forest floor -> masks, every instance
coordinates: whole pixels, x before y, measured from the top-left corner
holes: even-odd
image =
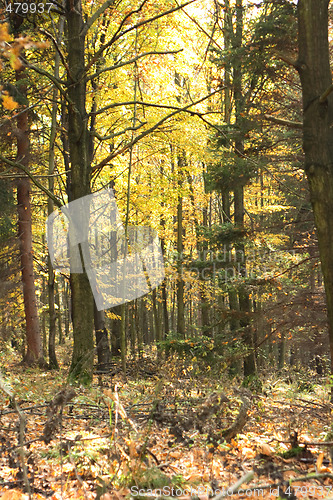
[[[23,370],[12,351],[0,354],[2,377],[15,396],[14,402],[0,389],[0,498],[16,500],[29,498],[27,488],[30,483],[30,498],[75,499],[173,498],[186,499],[230,498],[303,499],[333,498],[333,477],[330,449],[325,440],[333,441],[328,381],[298,374],[270,377],[260,393],[241,392],[239,380],[230,381],[225,374],[218,382],[211,374],[195,374],[195,367],[172,358],[166,365],[145,357],[141,362],[129,362],[126,381],[115,364],[115,375],[97,375],[91,388],[76,387],[74,392],[65,385],[68,367],[64,362],[59,371]],[[239,417],[244,408],[242,428],[235,436],[224,440],[223,429],[230,428]]]

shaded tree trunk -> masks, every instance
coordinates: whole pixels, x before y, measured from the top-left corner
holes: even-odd
[[[105,371],[109,369],[111,360],[111,354],[108,337],[108,332],[106,328],[105,321],[105,315],[104,311],[98,311],[95,304],[94,307],[94,320],[96,341],[98,364],[98,370]]]
[[[59,369],[55,349],[56,325],[55,296],[55,274],[52,265],[50,255],[48,254],[47,264],[48,268],[48,295],[49,317],[49,337],[48,346],[49,364],[51,368]],[[54,86],[52,98],[53,104],[52,103],[51,123],[48,174],[49,172],[48,184],[49,192],[54,193],[54,176],[53,178],[55,163],[55,144],[57,128],[57,122],[58,104],[57,100],[58,96],[58,89]],[[54,76],[59,79],[60,54],[56,51],[55,55],[54,70]],[[59,22],[59,37],[58,44],[61,40],[64,27],[64,20],[62,17]],[[48,197],[48,216],[50,216],[54,209],[54,205],[52,200]],[[58,312],[60,315],[60,308]]]
[[[86,82],[84,78],[85,68],[85,38],[82,34],[83,24],[81,0],[66,0],[66,13],[67,27],[66,40],[68,56],[68,64],[71,74],[71,83],[68,87],[68,95],[70,102],[67,103],[68,121],[68,134],[70,162],[70,177],[69,194],[72,201],[90,194],[90,186],[91,170],[89,150],[89,135],[87,127],[86,98]],[[84,383],[90,383],[92,379],[94,351],[94,340],[93,336],[94,320],[94,301],[87,273],[71,273],[70,280],[72,295],[72,316],[74,343],[72,359],[70,370],[70,378],[78,380]],[[82,227],[80,231],[88,233],[88,227]]]
[[[299,0],[298,8],[299,53],[296,67],[300,76],[303,98],[303,145],[305,156],[305,171],[308,179],[311,199],[317,231],[321,264],[325,288],[329,329],[329,337],[331,360],[331,371],[333,375],[333,264],[332,260],[333,250],[333,106],[332,80],[328,36],[328,10],[329,0]],[[331,397],[333,399],[333,387]]]
[[[177,291],[177,331],[181,338],[185,338],[185,319],[184,315],[185,311],[184,296],[183,266],[183,198],[181,193],[178,194],[177,217]],[[182,169],[185,165],[185,152],[183,151],[178,157],[178,174],[179,178],[178,183],[179,189],[181,189],[182,181],[181,183]]]
[[[63,344],[64,340],[62,330],[62,320],[61,309],[60,294],[58,281],[55,281],[55,295],[54,297],[56,309],[56,320],[58,324],[58,341],[59,345]]]
[[[239,300],[239,310],[243,313],[240,322],[240,327],[243,328],[243,339],[244,343],[249,349],[249,353],[244,359],[244,376],[247,377],[256,374],[255,356],[252,331],[249,318],[249,314],[251,311],[251,303],[246,286],[242,284],[238,292]],[[236,125],[239,130],[239,136],[235,143],[235,150],[236,156],[242,158],[244,154],[244,138],[242,130],[242,124],[244,113],[244,99],[242,85],[243,79],[241,58],[237,58],[234,64],[233,70],[234,82],[234,95],[235,105]],[[244,183],[243,179],[239,179],[238,184],[234,190],[234,217],[235,225],[241,228],[244,226]],[[236,0],[236,19],[235,38],[234,48],[238,49],[242,46],[243,40],[243,0]],[[245,280],[246,276],[246,257],[244,244],[242,242],[235,244],[236,256],[236,260],[241,256],[240,269],[240,274]]]
[[[26,329],[26,339],[27,349],[23,361],[29,365],[35,362],[44,363],[43,356],[37,305],[35,282],[33,263],[32,232],[31,210],[30,197],[30,181],[28,177],[21,177],[17,182],[18,233],[20,246],[20,255],[22,279]],[[29,131],[28,111],[18,113],[17,124],[17,161],[27,167],[29,163],[29,154],[30,150]],[[24,71],[18,70],[16,74],[17,85],[21,94],[26,96],[25,75]]]

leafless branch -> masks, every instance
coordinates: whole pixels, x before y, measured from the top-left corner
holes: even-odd
[[[264,118],[269,121],[291,128],[299,129],[303,129],[303,123],[301,122],[296,122],[289,120],[276,117],[272,115],[266,114],[264,114]]]
[[[93,114],[97,115],[102,113],[110,109],[121,106],[127,106],[136,104],[139,105],[158,108],[163,109],[169,109],[181,111],[186,111],[186,108],[180,108],[176,106],[160,104],[155,103],[151,103],[143,101],[125,101],[123,102],[117,102],[106,106],[95,112],[89,114]],[[203,100],[213,95],[217,92],[221,90],[219,87],[218,91],[212,93],[200,100],[192,103],[187,107],[197,104]],[[192,110],[188,113],[195,115],[200,115],[207,114],[209,113],[200,113]]]
[[[70,74],[70,70],[65,59],[65,57],[63,53],[60,48],[58,43],[54,36],[50,33],[42,28],[39,27],[38,30],[48,38],[51,40],[55,47],[58,53],[69,77],[71,76]]]
[[[274,53],[274,54],[276,58],[281,60],[291,66],[295,68],[296,69],[299,67],[298,62],[294,60],[283,54],[277,53],[278,52]]]
[[[28,68],[33,70],[39,74],[45,76],[51,81],[52,81],[59,91],[60,93],[69,104],[74,105],[74,104],[69,97],[65,91],[63,90],[62,85],[65,85],[65,82],[59,79],[55,78],[52,74],[47,71],[43,70],[43,69],[29,63],[28,61],[22,58],[25,64]]]
[[[328,97],[333,91],[333,84],[331,84],[320,97],[319,99],[319,103],[322,104],[325,102]]]
[[[144,57],[151,55],[162,55],[175,54],[180,52],[184,49],[178,49],[180,50],[168,51],[152,51],[143,53],[129,60],[121,62],[109,67],[103,68],[99,70],[92,75],[91,75],[86,79],[87,81],[91,80],[108,71],[112,71],[119,68],[129,64],[131,64]]]
[[[191,16],[184,10],[183,11],[183,12],[199,29],[201,31],[209,38],[209,43],[213,42],[216,46],[218,49],[222,51],[223,49],[213,37],[213,31],[211,35],[204,29],[196,19]]]
[[[197,0],[190,0],[173,8],[166,11],[160,13],[150,18],[137,23],[122,31],[121,29],[125,22],[127,18],[128,18],[135,13],[139,12],[147,1],[145,0],[137,10],[127,15],[122,21],[118,29],[108,42],[101,46],[86,68],[86,73],[90,68],[102,55],[105,50],[110,47],[113,43],[126,34],[140,27],[156,20],[167,15],[177,11],[190,4]]]
[[[90,28],[105,10],[114,5],[115,1],[116,0],[106,0],[99,9],[96,10],[94,14],[90,17],[84,25],[84,26],[80,34],[80,35],[84,37],[87,33]]]
[[[138,125],[139,126],[133,127],[127,127],[127,128],[115,133],[113,133],[107,136],[103,136],[99,134],[95,131],[90,134],[95,137],[101,141],[110,140],[118,136],[122,135],[128,131],[133,131],[137,130],[146,124],[147,124],[147,122],[143,122]]]
[[[225,498],[232,495],[237,492],[241,485],[245,483],[250,481],[254,476],[254,471],[249,471],[251,472],[248,472],[239,479],[235,484],[231,486],[225,491],[223,491],[214,497],[213,498],[212,500],[219,500],[223,498]]]
[[[39,189],[41,189],[49,198],[53,200],[53,201],[57,207],[60,207],[64,204],[59,199],[44,186],[40,183],[37,179],[29,170],[29,169],[19,162],[10,160],[2,155],[0,155],[0,161],[2,161],[8,165],[14,168],[16,168],[23,171]]]
[[[181,108],[171,107],[171,109],[175,109],[173,112],[165,116],[154,125],[135,137],[132,141],[128,142],[122,147],[118,151],[114,151],[98,164],[93,167],[92,170],[93,171],[103,168],[106,165],[114,158],[120,154],[122,154],[132,147],[143,138],[151,133],[160,127],[163,123],[171,118],[181,112],[187,112],[193,115],[198,115],[200,118],[200,113],[189,109],[193,106],[198,104],[209,98],[215,94],[221,91],[220,87],[219,89],[207,95],[200,99]],[[166,107],[168,110],[168,106],[156,105],[157,106]]]

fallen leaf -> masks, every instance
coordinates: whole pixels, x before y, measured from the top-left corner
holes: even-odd
[[[263,443],[259,445],[258,450],[260,454],[267,456],[272,456],[273,453],[270,447],[267,443]]]
[[[316,463],[316,467],[318,472],[320,473],[322,470],[322,464],[324,456],[324,452],[321,452],[318,457]]]
[[[28,499],[28,495],[23,494],[21,491],[17,490],[8,490],[10,491],[6,491],[1,497],[0,496],[1,500],[24,500]]]

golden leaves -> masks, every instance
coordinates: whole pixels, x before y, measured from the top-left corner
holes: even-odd
[[[8,32],[8,25],[6,24],[0,24],[0,43],[5,42],[9,42],[11,39],[11,37],[9,33]]]
[[[19,106],[17,102],[10,96],[8,92],[3,92],[1,96],[2,102],[3,107],[7,109],[8,110],[13,110],[17,108]]]

